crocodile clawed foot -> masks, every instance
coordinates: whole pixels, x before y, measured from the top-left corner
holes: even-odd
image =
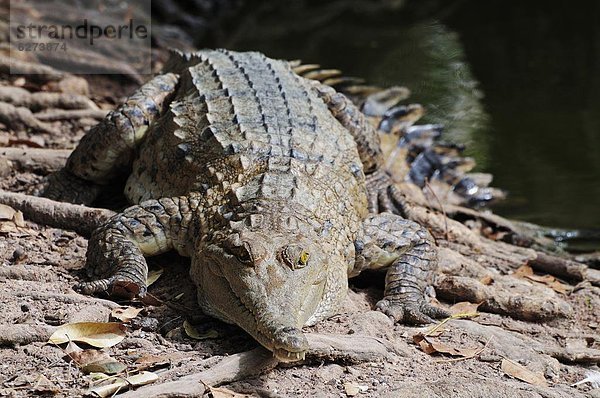
[[[143,297],[146,293],[147,289],[145,285],[141,286],[139,283],[122,277],[112,276],[113,277],[87,282],[81,282],[72,287],[78,292],[88,295],[92,295],[105,292],[110,296],[126,299],[132,299],[138,297]]]
[[[378,171],[367,177],[368,196],[369,212],[374,213],[390,212],[390,213],[406,217],[406,200],[396,184],[388,173],[384,171]]]
[[[434,323],[436,318],[444,318],[451,315],[445,310],[431,305],[425,302],[421,304],[415,303],[414,302],[406,303],[396,299],[387,297],[381,300],[376,304],[376,308],[393,319],[395,323],[416,324],[421,324]]]

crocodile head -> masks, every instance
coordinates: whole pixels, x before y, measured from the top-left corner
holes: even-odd
[[[206,243],[196,259],[199,263],[192,266],[192,275],[198,286],[199,301],[204,311],[225,321],[239,325],[261,344],[273,352],[279,360],[288,362],[304,359],[308,344],[301,328],[331,314],[331,310],[346,293],[346,277],[340,273],[346,272],[347,267],[339,259],[332,264],[333,257],[325,254],[317,235],[309,236],[288,231],[258,230],[247,229],[218,234],[210,242]],[[338,285],[331,291],[331,279],[342,280],[342,285]],[[334,263],[339,274],[334,278],[330,278]]]

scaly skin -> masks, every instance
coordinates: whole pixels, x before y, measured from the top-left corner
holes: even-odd
[[[192,258],[190,274],[198,289],[198,300],[203,311],[225,321],[239,325],[283,362],[303,358],[308,346],[301,329],[335,314],[347,292],[347,278],[366,268],[388,267],[385,296],[377,307],[399,321],[427,322],[430,316],[443,315],[425,304],[423,292],[438,256],[429,234],[417,225],[390,213],[373,214],[380,210],[399,211],[389,198],[390,208],[378,206],[389,193],[390,177],[380,171],[382,158],[377,135],[364,116],[347,98],[327,87],[294,74],[287,62],[272,60],[258,53],[238,53],[221,50],[174,55],[163,74],[149,82],[84,138],[61,173],[85,182],[73,186],[106,184],[127,164],[133,165],[124,193],[135,204],[96,231],[88,243],[87,268],[94,281],[81,284],[78,288],[88,294],[104,291],[131,297],[145,294],[147,269],[145,257],[173,250]],[[55,198],[61,174],[57,175],[48,192]],[[389,253],[382,257],[377,248]]]

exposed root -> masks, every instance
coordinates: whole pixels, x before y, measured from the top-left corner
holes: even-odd
[[[594,364],[600,363],[600,350],[588,348],[589,349],[577,349],[557,347],[554,347],[544,350],[544,353],[551,356],[564,363],[577,363],[593,365]]]
[[[62,168],[71,152],[71,150],[64,150],[29,148],[0,148],[0,160],[5,159],[9,161],[20,171],[26,171],[47,174],[58,170]]]
[[[529,321],[543,321],[558,317],[565,317],[571,312],[571,308],[567,303],[555,296],[547,297],[541,297],[531,294],[519,294],[503,289],[485,285],[475,279],[464,277],[442,275],[437,277],[434,284],[437,294],[443,299],[451,301],[460,301],[464,300],[474,303],[481,303],[480,308],[485,311],[510,316],[514,318]]]
[[[60,132],[50,125],[37,119],[35,115],[28,108],[22,107],[18,107],[8,103],[0,102],[0,122],[15,130],[28,129],[43,133],[54,135],[60,134],[58,133]]]
[[[143,387],[124,394],[122,398],[133,398],[158,397],[162,398],[181,397],[202,397],[206,390],[205,385],[216,386],[259,375],[277,366],[278,361],[273,357],[272,353],[261,347],[226,357],[207,370],[180,378],[176,381]],[[354,362],[379,361],[390,356],[391,343],[373,337],[353,335],[327,335],[306,333],[309,345],[308,359],[317,359],[344,362]]]
[[[45,121],[53,121],[62,120],[79,119],[88,118],[100,120],[107,116],[108,112],[103,110],[97,109],[69,109],[65,110],[59,109],[50,109],[45,111],[34,114],[38,120]]]
[[[41,224],[75,231],[85,236],[89,236],[92,231],[112,217],[115,213],[106,209],[95,208],[54,201],[49,199],[16,193],[8,192],[0,190],[0,203],[21,211],[25,214],[27,219]]]
[[[0,73],[15,75],[28,75],[28,78],[40,82],[56,81],[60,80],[66,76],[65,73],[46,65],[19,60],[18,59],[0,55]]]
[[[20,324],[11,324],[9,325],[0,325],[0,346],[8,346],[25,345],[30,343],[47,341],[56,328],[57,327],[42,325]]]
[[[97,105],[87,97],[83,95],[68,94],[53,92],[40,92],[32,93],[20,87],[8,86],[4,87],[0,87],[0,102],[4,102],[9,103],[17,107],[25,107],[35,112],[44,109],[52,108],[71,109],[98,109]]]

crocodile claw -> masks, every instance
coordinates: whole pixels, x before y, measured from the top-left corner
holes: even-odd
[[[408,324],[419,324],[434,323],[436,318],[444,318],[451,315],[445,310],[424,302],[420,305],[412,302],[408,303],[403,303],[389,298],[385,298],[376,303],[376,308],[393,319],[397,323],[402,322]]]

